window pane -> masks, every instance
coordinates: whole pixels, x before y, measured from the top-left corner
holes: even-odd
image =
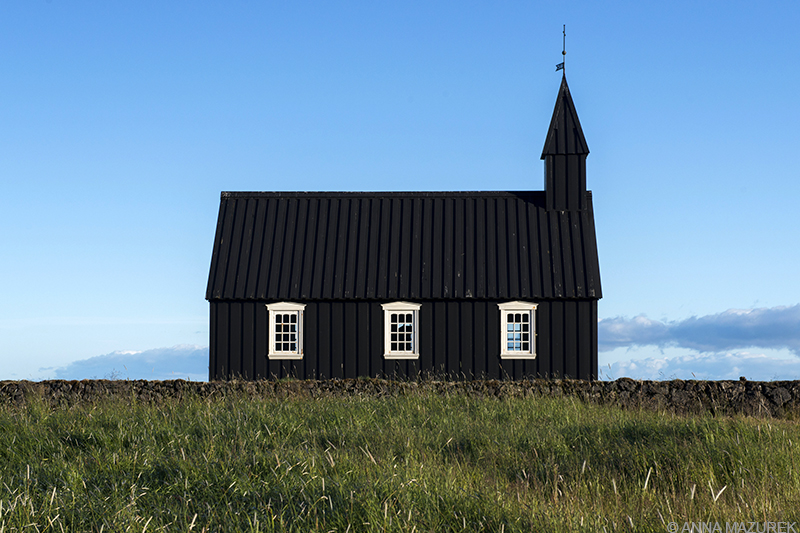
[[[300,354],[300,346],[299,342],[301,330],[301,316],[299,312],[273,312],[272,316],[274,320],[272,323],[273,328],[271,332],[273,336],[272,343],[273,341],[272,351],[276,353]]]
[[[403,354],[406,353],[414,354],[414,322],[415,312],[403,311],[386,312],[385,316],[389,335],[386,338],[386,347],[387,353]]]
[[[530,314],[526,313],[522,315],[522,321],[523,323],[527,323],[529,320],[529,315]]]

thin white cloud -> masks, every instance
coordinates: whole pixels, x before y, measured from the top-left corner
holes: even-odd
[[[673,322],[663,322],[649,319],[643,315],[631,318],[618,317],[600,320],[598,334],[600,351],[609,351],[617,348],[652,345],[662,347],[675,346],[710,353],[716,353],[751,348],[774,349],[788,349],[800,356],[800,304],[792,306],[785,306],[744,310],[731,309],[718,314],[695,317]]]
[[[736,380],[742,377],[755,381],[795,380],[800,379],[800,359],[791,356],[787,358],[774,355],[742,351],[718,353],[700,353],[667,357],[654,357],[643,359],[613,362],[601,370],[601,378],[613,380],[622,377],[646,380],[692,379],[703,380]]]
[[[86,379],[144,379],[151,380],[188,379],[194,381],[204,381],[208,379],[209,347],[190,345],[179,345],[169,348],[160,348],[142,351],[117,351],[107,354],[73,362],[64,367],[54,369],[55,379],[77,380]]]

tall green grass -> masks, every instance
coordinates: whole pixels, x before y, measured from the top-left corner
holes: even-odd
[[[737,418],[683,417],[586,405],[567,399],[500,400],[422,395],[390,398],[259,400],[236,396],[218,400],[186,399],[152,406],[118,401],[82,407],[52,409],[42,404],[0,410],[0,531],[505,531],[666,531],[667,522],[800,521],[800,479],[795,466],[800,430],[796,422]]]

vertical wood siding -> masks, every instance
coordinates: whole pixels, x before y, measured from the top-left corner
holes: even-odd
[[[423,301],[419,317],[419,340],[420,356],[418,360],[388,360],[383,357],[384,317],[380,302],[342,302],[338,301],[308,302],[304,315],[304,358],[298,361],[267,359],[268,315],[264,302],[240,301],[212,302],[210,314],[210,379],[259,379],[292,377],[302,379],[354,378],[359,376],[405,378],[414,379],[421,375],[454,379],[517,379],[539,377],[595,379],[598,371],[595,355],[597,348],[597,302],[593,300],[576,301],[540,301],[536,312],[537,356],[535,360],[500,359],[500,316],[496,301]]]

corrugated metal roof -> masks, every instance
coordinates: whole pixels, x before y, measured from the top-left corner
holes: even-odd
[[[543,191],[518,192],[399,192],[353,193],[223,192],[206,298],[246,300],[364,299],[413,300],[430,299],[601,298],[601,291],[591,193],[587,192],[587,209],[572,211],[546,211]]]

